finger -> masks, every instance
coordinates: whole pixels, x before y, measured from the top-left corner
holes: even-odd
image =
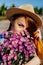
[[[4,65],[2,62],[1,65]]]

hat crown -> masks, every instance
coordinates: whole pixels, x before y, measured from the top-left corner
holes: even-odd
[[[30,4],[25,4],[21,6],[18,7],[21,9],[25,9],[23,10],[29,11],[33,13],[35,13],[34,10],[33,6]]]

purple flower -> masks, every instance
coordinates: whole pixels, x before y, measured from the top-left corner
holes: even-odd
[[[15,55],[14,56],[14,60],[17,60],[18,58],[17,54]]]
[[[19,52],[22,52],[23,50],[23,46],[21,46],[23,45],[19,46]]]
[[[0,53],[2,51],[2,47],[0,45]]]
[[[27,57],[25,54],[25,60],[27,61],[29,58],[28,54]]]
[[[32,49],[31,46],[28,45],[27,48],[28,51]]]
[[[7,56],[5,55],[3,55],[2,58],[3,61],[7,61]]]
[[[20,45],[22,45],[22,41],[20,39],[18,43]]]
[[[29,56],[29,55],[28,51],[25,50],[24,52],[25,56],[25,60],[28,60]]]
[[[14,54],[12,54],[10,53],[8,57],[8,61],[14,58]]]
[[[24,32],[27,36],[27,38],[30,38],[30,36],[29,32],[26,31],[28,30],[24,30]]]
[[[34,56],[33,53],[30,53],[30,57],[33,56]]]
[[[29,45],[30,43],[30,45],[34,43],[30,42],[28,42]]]
[[[29,50],[29,54],[33,53],[32,52],[32,50]]]
[[[16,42],[18,41],[14,42],[16,41],[12,41],[12,44],[14,48],[17,48],[18,44]]]
[[[6,62],[7,60],[8,65],[12,65],[12,63],[20,58],[20,60],[18,64],[21,65],[22,63],[23,62],[27,62],[28,61],[30,57],[34,56],[34,55],[36,52],[35,48],[36,50],[36,48],[33,42],[32,41],[33,38],[31,37],[30,36],[29,32],[26,30],[22,31],[24,32],[24,34],[20,33],[20,34],[15,33],[15,31],[14,30],[10,30],[12,31],[5,32],[1,35],[3,35],[3,39],[4,37],[5,39],[3,43],[5,44],[1,45],[0,46],[0,50],[2,57],[2,62]],[[23,61],[22,57],[23,59],[24,57],[25,61]],[[24,35],[26,36],[23,36]],[[30,42],[30,40],[31,40],[31,41]],[[4,50],[4,51],[3,52],[3,50]],[[4,54],[5,54],[5,55],[4,56]],[[12,60],[13,59],[15,60]],[[21,61],[21,59],[22,59],[22,60]]]
[[[10,60],[8,63],[8,65],[12,65]]]
[[[6,47],[10,46],[9,45],[8,41],[2,46]]]
[[[10,52],[12,55],[14,53],[14,49],[11,49]]]
[[[13,48],[13,45],[11,44],[9,44],[8,48]]]
[[[16,39],[16,35],[14,34],[13,33],[12,38]]]
[[[21,36],[20,41],[26,41],[24,37],[22,37]]]
[[[22,60],[20,60],[19,63],[19,65],[23,64],[22,63]]]
[[[24,54],[27,55],[28,55],[28,51],[24,49]]]

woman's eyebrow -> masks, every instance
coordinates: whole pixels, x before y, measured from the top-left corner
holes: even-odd
[[[17,24],[21,24],[24,25],[22,22],[18,22]]]

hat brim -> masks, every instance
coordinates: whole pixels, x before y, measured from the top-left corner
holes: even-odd
[[[42,21],[40,16],[36,14],[29,11],[24,10],[19,8],[13,8],[15,7],[8,9],[6,13],[7,18],[10,20],[10,19],[13,15],[20,14],[26,14],[27,15],[34,20],[35,20],[36,25],[39,29],[42,25]]]

